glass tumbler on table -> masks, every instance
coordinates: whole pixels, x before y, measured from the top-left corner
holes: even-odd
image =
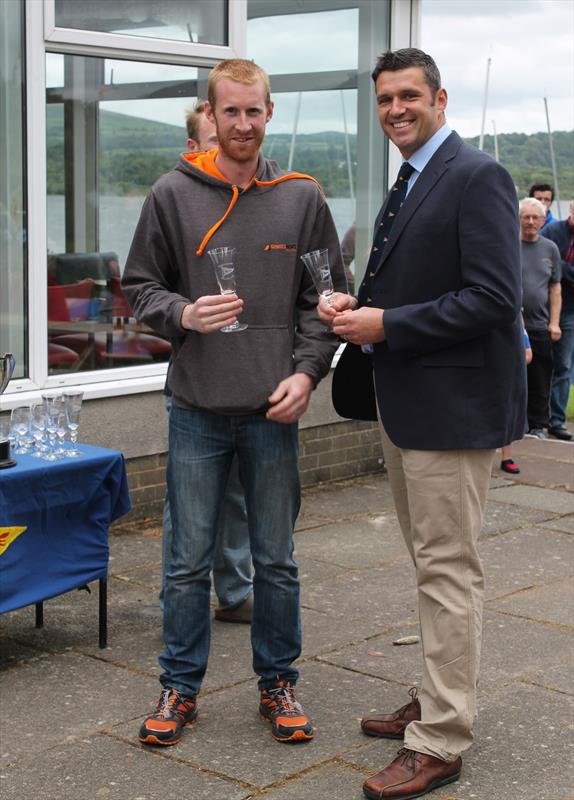
[[[48,446],[46,450],[42,455],[43,459],[49,461],[55,461],[60,459],[60,455],[56,451],[56,446],[58,423],[58,416],[61,411],[62,405],[62,393],[49,391],[42,393],[42,397],[46,418],[45,426],[48,437]]]
[[[67,422],[67,426],[70,431],[71,448],[66,450],[64,454],[67,457],[80,457],[84,454],[77,448],[77,440],[83,396],[83,392],[79,390],[70,390],[64,393],[64,400]]]
[[[235,248],[231,247],[220,247],[209,250],[208,253],[214,268],[215,274],[220,291],[222,295],[232,294],[236,292],[235,265]],[[238,332],[245,330],[249,325],[237,321],[220,329],[222,333]]]
[[[301,258],[309,273],[318,294],[324,298],[325,302],[329,305],[331,304],[331,299],[334,289],[330,271],[328,249],[319,249],[303,254]]]
[[[30,431],[30,406],[22,406],[12,409],[11,416],[11,428],[16,440],[16,447],[13,452],[16,454],[26,454],[30,452],[26,442],[26,438]]]

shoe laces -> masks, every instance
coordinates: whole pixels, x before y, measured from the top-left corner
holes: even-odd
[[[162,690],[158,704],[156,708],[156,716],[168,719],[175,715],[183,719],[184,715],[184,711],[178,707],[181,703],[185,706],[190,705],[190,700],[182,695],[177,690],[167,688]]]
[[[278,686],[267,690],[268,697],[277,704],[277,713],[284,715],[300,715],[303,711],[301,706],[294,696],[294,687],[289,683],[282,683]]]
[[[402,714],[408,710],[412,703],[414,703],[417,698],[418,690],[415,686],[409,689],[409,694],[411,698],[411,701],[400,708],[395,712],[395,717],[400,718]]]

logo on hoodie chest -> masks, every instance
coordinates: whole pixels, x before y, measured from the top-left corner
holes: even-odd
[[[291,252],[296,250],[296,245],[294,244],[274,243],[270,243],[265,245],[263,249],[267,252],[270,251],[291,251]]]

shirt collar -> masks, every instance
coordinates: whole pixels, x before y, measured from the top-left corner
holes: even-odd
[[[452,132],[449,126],[446,123],[438,129],[425,143],[407,160],[419,174],[424,168],[438,149]]]

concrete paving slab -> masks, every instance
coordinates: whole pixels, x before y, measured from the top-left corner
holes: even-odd
[[[491,490],[489,496],[490,500],[511,504],[526,508],[532,508],[551,512],[555,515],[564,514],[572,514],[574,510],[574,495],[568,492],[532,486],[515,485]]]
[[[159,593],[162,581],[162,568],[161,561],[158,561],[140,566],[127,571],[116,571],[113,576],[118,580],[135,587],[140,587],[153,593],[156,599],[156,603],[159,603]]]
[[[0,792],[4,800],[19,800],[35,798],[39,800],[125,800],[162,800],[175,797],[193,798],[197,800],[241,800],[252,796],[252,792],[238,784],[159,756],[154,756],[128,744],[100,735],[86,738],[68,745],[54,748],[33,759],[24,760],[4,770],[0,778]]]
[[[366,776],[352,766],[335,763],[320,767],[299,779],[290,780],[287,785],[267,791],[264,796],[266,800],[327,800],[365,800],[361,787]]]
[[[327,525],[295,536],[295,557],[306,556],[352,569],[362,569],[409,558],[408,553],[395,514],[390,512],[384,512],[371,517]]]
[[[547,528],[552,530],[556,530],[568,533],[574,534],[574,515],[566,515],[568,516],[554,518],[545,522],[538,523],[538,527]]]
[[[253,678],[252,660],[250,638],[250,627],[246,625],[236,625],[214,622],[212,626],[212,634],[210,654],[207,672],[203,684],[203,692],[209,692]],[[155,630],[141,632],[136,635],[112,639],[108,648],[102,651],[95,648],[82,648],[82,652],[92,656],[99,657],[108,662],[155,678],[156,682],[147,704],[154,704],[161,689],[158,682],[161,670],[158,663],[158,658],[163,648],[162,627],[160,623]]]
[[[91,584],[92,593],[74,590],[44,602],[44,627],[38,630],[34,626],[34,606],[25,607],[2,615],[2,626],[4,635],[24,645],[51,652],[58,652],[71,647],[97,645],[98,639],[98,582]],[[108,582],[108,632],[109,638],[160,625],[161,616],[156,594],[111,578]]]
[[[390,488],[386,477],[382,477],[379,481],[361,485],[357,485],[353,482],[345,482],[318,487],[313,487],[306,491],[303,498],[301,514],[303,518],[309,515],[313,517],[319,517],[330,520],[337,520],[344,519],[357,514],[377,514],[392,509],[393,503]]]
[[[386,634],[372,637],[365,641],[322,656],[319,660],[382,679],[387,682],[398,682],[405,684],[395,700],[388,696],[388,683],[384,684],[374,697],[375,707],[367,709],[365,713],[373,711],[383,712],[392,711],[408,702],[407,688],[420,685],[422,678],[422,657],[421,644],[396,646],[391,643],[400,636],[416,635],[420,632],[418,626],[407,627],[392,635]]]
[[[125,720],[136,719],[147,711],[150,698],[157,688],[157,684],[151,679],[86,656],[70,652],[26,662],[15,669],[6,670],[2,677],[2,713],[0,717],[1,765],[9,764],[23,758],[28,759],[39,753],[76,737],[92,734]],[[28,724],[15,726],[14,721],[21,719],[22,708],[28,709]]]
[[[165,755],[170,758],[253,784],[261,788],[293,776],[362,743],[362,736],[358,725],[357,710],[371,705],[369,699],[377,685],[374,679],[324,664],[310,663],[303,666],[297,695],[317,728],[314,741],[288,747],[273,740],[268,723],[261,721],[258,715],[258,695],[255,681],[218,692],[207,697],[200,703],[198,724],[186,729],[180,743]],[[134,737],[133,726],[120,725],[113,730],[116,735]]]
[[[574,708],[571,699],[546,689],[520,684],[481,698],[476,729],[476,743],[463,757],[463,769],[461,780],[433,793],[432,797],[489,800],[571,800],[574,783],[574,742],[571,736],[565,735],[571,725]],[[397,743],[380,740],[364,748],[345,754],[342,760],[374,773],[382,768],[393,758]]]
[[[205,694],[225,687],[254,679],[249,626],[236,625],[214,622],[212,626],[212,636],[209,663],[202,690]],[[161,624],[154,630],[142,631],[136,635],[111,638],[107,649],[102,651],[96,645],[79,647],[80,652],[118,666],[130,669],[158,680],[161,671],[157,661],[163,646]],[[357,620],[348,620],[344,617],[335,619],[318,611],[302,608],[302,623],[303,639],[302,658],[307,659],[354,642],[371,634],[374,627],[369,619]]]
[[[541,585],[572,574],[574,562],[574,539],[566,534],[538,528],[524,528],[519,530],[507,532],[502,535],[481,540],[480,546],[486,577],[486,598],[492,598],[535,585]]]
[[[488,601],[488,605],[491,609],[533,620],[567,626],[572,630],[573,626],[572,611],[574,607],[574,580],[569,579],[554,582],[548,586],[538,586],[520,591],[509,597]]]
[[[296,558],[299,568],[299,577],[302,585],[313,584],[311,583],[320,584],[335,580],[340,576],[345,574],[349,571],[345,568],[329,562],[307,557],[305,554],[298,552]]]
[[[567,659],[572,647],[572,638],[570,634],[541,624],[486,611],[483,624],[483,642],[479,691],[482,695],[512,681],[522,679],[529,680],[532,675],[545,676],[546,672]],[[322,656],[320,660],[350,669],[388,681],[402,681],[407,686],[420,686],[422,678],[422,652],[420,643],[406,646],[393,646],[392,641],[398,637],[394,634],[373,637],[368,640]],[[396,708],[388,703],[386,697],[382,697],[379,712],[391,712]],[[414,627],[400,632],[405,635],[418,633],[418,628]],[[405,691],[405,697],[396,707],[403,705],[408,699]]]
[[[42,650],[27,646],[16,640],[12,639],[5,635],[2,624],[3,617],[0,617],[0,671],[16,666],[18,663],[42,656],[48,656],[47,652]]]
[[[530,524],[544,522],[555,515],[545,510],[531,509],[519,506],[514,506],[504,502],[496,502],[493,498],[493,494],[491,491],[487,504],[485,512],[483,528],[481,534],[482,537],[493,535],[515,529]]]
[[[520,456],[516,455],[515,458],[520,468],[520,473],[512,478],[512,482],[555,489],[565,489],[569,491],[574,491],[574,462],[568,462],[548,459],[544,459],[542,470],[540,459],[536,456],[520,454]]]
[[[533,684],[574,696],[574,672],[572,669],[572,646],[570,645],[565,652],[566,662],[543,670],[538,670],[530,674],[525,678],[524,682]]]
[[[302,657],[306,659],[325,653],[349,644],[357,642],[373,634],[374,630],[372,621],[367,617],[350,619],[344,616],[335,617],[307,608],[302,608],[302,622],[303,640]]]
[[[338,619],[344,618],[348,621],[367,619],[370,623],[372,635],[381,632],[386,628],[399,626],[418,620],[413,566],[405,561],[400,563],[350,573],[339,578],[333,583],[317,585],[313,584],[302,587],[302,605]]]
[[[109,575],[125,574],[150,563],[161,563],[161,546],[162,528],[151,528],[142,533],[131,533],[119,534],[111,530],[109,538],[110,554]]]

